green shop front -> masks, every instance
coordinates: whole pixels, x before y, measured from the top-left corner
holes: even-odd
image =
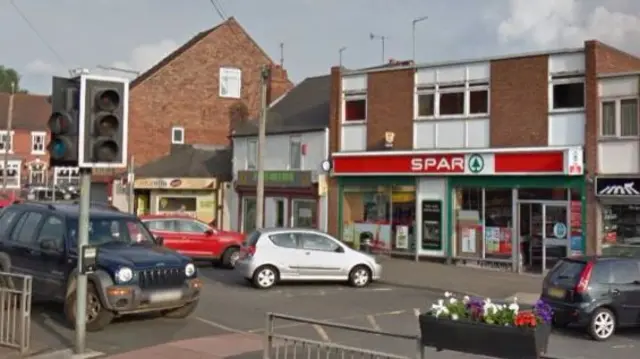
[[[331,174],[338,179],[338,231],[343,241],[357,248],[366,247],[372,251],[421,257],[441,257],[464,263],[509,267],[517,271],[542,271],[551,267],[558,258],[585,253],[586,248],[585,201],[585,183],[583,173],[583,156],[581,148],[530,148],[502,150],[479,150],[475,152],[453,151],[449,152],[439,151],[333,153]]]

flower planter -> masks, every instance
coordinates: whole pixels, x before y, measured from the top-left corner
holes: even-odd
[[[453,320],[446,318],[437,318],[428,314],[420,314],[419,319],[422,345],[432,347],[438,350],[447,350],[506,359],[537,359],[546,352],[551,328],[549,324],[541,324],[533,328],[527,328],[511,326],[501,326],[463,320]]]

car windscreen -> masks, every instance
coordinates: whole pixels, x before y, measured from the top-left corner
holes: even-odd
[[[244,242],[244,246],[249,247],[255,246],[257,243],[261,235],[261,232],[256,230],[247,236]]]
[[[586,265],[584,261],[573,260],[569,259],[562,259],[552,270],[549,274],[549,278],[551,282],[565,283],[573,285],[578,283],[581,274]]]
[[[124,243],[128,244],[143,243],[155,243],[154,239],[141,222],[135,219],[123,218],[98,218],[96,219],[91,219],[89,225],[89,244],[94,245],[100,245],[108,243]],[[72,243],[77,243],[78,222],[76,218],[68,221],[67,225],[68,231],[68,235]]]

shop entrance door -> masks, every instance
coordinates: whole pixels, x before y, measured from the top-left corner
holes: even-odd
[[[567,256],[568,242],[568,228],[567,224],[568,218],[568,205],[565,201],[561,203],[544,203],[542,220],[543,218],[542,259],[542,271],[543,273],[554,265],[558,260]]]

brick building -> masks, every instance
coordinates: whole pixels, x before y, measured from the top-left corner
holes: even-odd
[[[130,91],[129,134],[135,141],[130,141],[129,151],[135,158],[136,165],[142,165],[169,154],[172,144],[201,144],[224,145],[229,143],[229,123],[233,113],[244,118],[255,118],[259,112],[260,100],[260,73],[262,65],[272,66],[272,74],[268,94],[270,100],[276,99],[292,87],[285,70],[276,65],[233,17],[214,28],[201,32],[146,72],[131,82]]]
[[[640,59],[596,41],[586,41],[583,48],[436,64],[393,63],[382,67],[358,70],[332,69],[330,140],[332,167],[331,171],[329,212],[339,214],[329,218],[329,229],[344,241],[359,246],[365,241],[382,251],[392,251],[418,256],[440,257],[455,261],[489,263],[525,270],[539,271],[550,267],[556,258],[570,254],[593,253],[600,251],[597,230],[597,212],[593,181],[599,170],[597,153],[603,151],[599,131],[600,97],[603,77],[640,70]],[[629,96],[637,98],[637,87]],[[638,130],[637,112],[633,122]]]

